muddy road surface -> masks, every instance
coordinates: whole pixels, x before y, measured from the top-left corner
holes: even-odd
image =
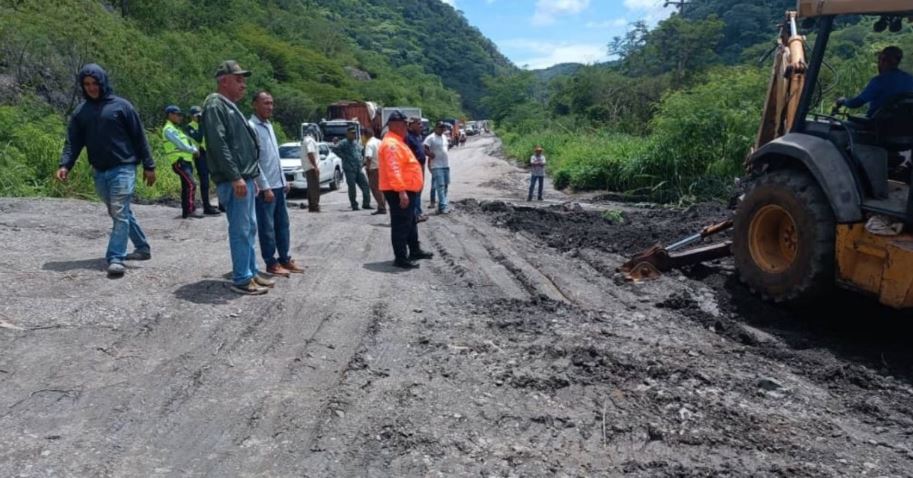
[[[345,192],[325,193],[321,215],[291,208],[293,257],[308,268],[260,298],[233,295],[223,275],[230,269],[224,218],[181,220],[175,207],[136,206],[137,215],[152,243],[153,260],[132,264],[123,280],[106,279],[101,258],[110,224],[97,202],[0,199],[3,288],[0,299],[0,477],[103,476],[323,477],[328,476],[591,476],[680,477],[741,476],[913,476],[913,316],[893,313],[847,293],[812,309],[786,309],[759,302],[741,286],[728,260],[692,267],[643,284],[626,283],[613,272],[626,255],[657,242],[665,242],[727,215],[724,207],[708,203],[683,210],[589,201],[547,189],[545,202],[525,202],[525,173],[496,157],[497,139],[483,136],[452,153],[452,214],[433,216],[419,227],[424,246],[436,255],[416,271],[396,272],[391,265],[388,219],[348,210]]]

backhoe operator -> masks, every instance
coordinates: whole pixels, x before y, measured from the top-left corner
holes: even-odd
[[[871,80],[863,91],[856,97],[851,99],[841,98],[837,100],[837,106],[845,106],[849,108],[858,108],[866,104],[870,105],[866,116],[871,117],[892,98],[905,93],[913,93],[913,76],[898,68],[903,58],[903,52],[898,46],[889,46],[881,51],[878,56],[878,68],[879,74]]]

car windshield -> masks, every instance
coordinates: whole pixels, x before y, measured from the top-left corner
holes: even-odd
[[[301,146],[281,146],[279,149],[280,159],[300,159]]]
[[[326,140],[331,141],[337,138],[342,139],[346,137],[346,133],[349,126],[348,124],[341,124],[337,125],[331,124],[325,124],[324,127],[324,136]]]

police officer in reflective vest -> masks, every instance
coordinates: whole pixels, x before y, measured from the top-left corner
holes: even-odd
[[[171,165],[173,171],[179,176],[181,183],[181,196],[182,218],[201,217],[196,212],[194,200],[196,186],[193,179],[193,169],[192,160],[200,155],[198,149],[179,126],[182,122],[182,112],[177,106],[171,105],[165,108],[167,119],[163,129],[164,147],[166,159]]]
[[[204,214],[209,215],[220,215],[219,210],[211,205],[210,200],[210,176],[206,160],[205,139],[200,124],[202,114],[202,110],[200,106],[192,106],[189,110],[190,120],[184,127],[185,132],[190,139],[193,146],[197,147],[199,154],[194,160],[194,163],[199,181],[200,196]]]

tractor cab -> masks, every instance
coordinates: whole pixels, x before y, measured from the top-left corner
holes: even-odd
[[[743,281],[758,294],[776,301],[798,301],[824,296],[836,285],[874,295],[884,304],[899,308],[913,308],[913,209],[910,169],[900,168],[905,152],[913,150],[913,91],[887,101],[869,117],[852,116],[834,109],[828,112],[825,75],[828,47],[837,17],[843,16],[875,16],[875,31],[902,31],[913,16],[913,3],[909,0],[799,0],[797,11],[788,12],[780,36],[774,70],[756,144],[746,162],[747,176],[745,191],[735,214],[732,252]],[[805,37],[798,32],[801,24],[816,31],[814,46],[806,61]]]
[[[799,0],[797,10],[788,12],[780,29],[771,79],[754,147],[746,160],[746,177],[742,180],[743,191],[732,219],[709,227],[699,233],[665,248],[658,246],[636,256],[618,269],[631,279],[647,278],[665,270],[732,254],[740,278],[754,293],[774,302],[807,302],[827,297],[837,287],[877,297],[882,304],[899,309],[913,309],[913,194],[911,169],[900,169],[901,159],[913,149],[913,91],[886,100],[880,108],[865,118],[827,109],[823,74],[830,38],[838,16],[876,16],[875,31],[901,31],[913,16],[913,0]],[[680,249],[731,227],[732,240],[682,251]],[[800,24],[817,32],[811,55],[806,57],[806,39],[800,32]]]

